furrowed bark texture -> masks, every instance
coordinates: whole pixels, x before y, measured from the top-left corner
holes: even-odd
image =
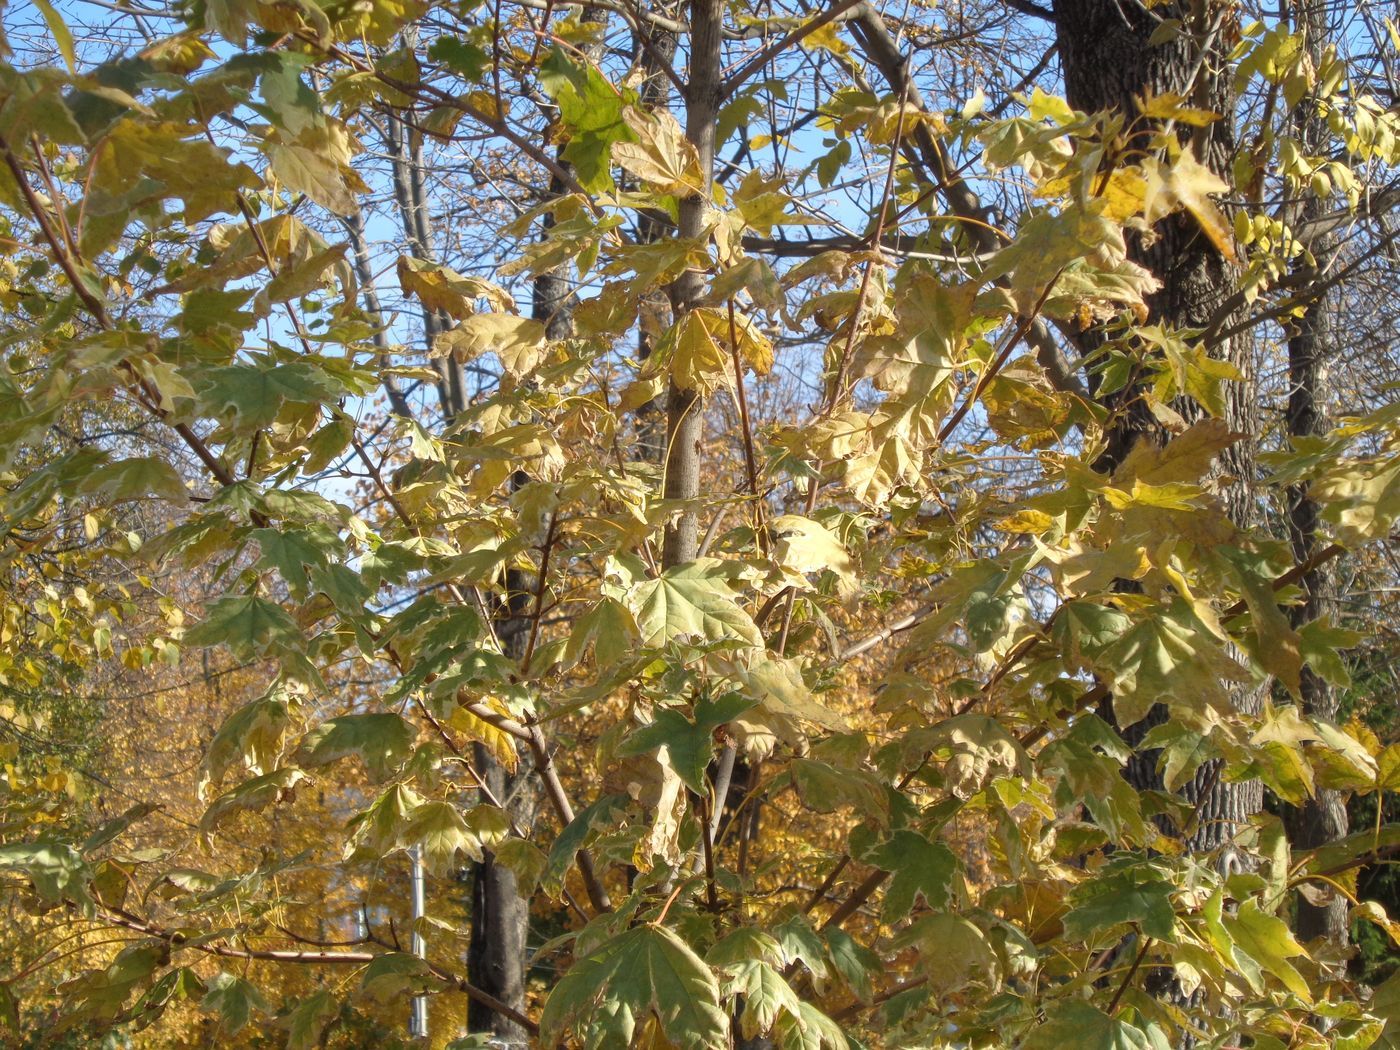
[[[1180,2],[1157,5],[1150,14],[1143,6],[1091,0],[1058,0],[1054,8],[1067,97],[1071,105],[1086,112],[1115,111],[1131,122],[1138,114],[1136,98],[1174,93],[1184,96],[1189,104],[1229,115],[1233,108],[1222,28],[1229,12],[1213,2],[1201,6]],[[1153,242],[1130,241],[1131,255],[1160,279],[1163,286],[1147,300],[1152,321],[1180,328],[1204,328],[1223,307],[1237,280],[1234,265],[1217,251],[1189,213],[1178,213],[1157,224]],[[1197,809],[1197,818],[1186,836],[1189,848],[1208,851],[1222,849],[1221,865],[1232,866],[1240,861],[1229,847],[1239,827],[1262,807],[1262,787],[1257,781],[1223,783],[1217,763],[1207,763],[1181,792]],[[1253,514],[1249,480],[1254,472],[1255,389],[1249,341],[1240,338],[1207,348],[1213,356],[1231,361],[1245,378],[1227,389],[1226,422],[1245,437],[1221,455],[1221,472],[1234,480],[1223,483],[1221,493],[1233,522],[1244,527]],[[1102,401],[1116,415],[1098,469],[1111,472],[1139,440],[1164,441],[1167,436],[1149,410],[1140,388],[1131,386]],[[1237,146],[1229,119],[1186,132],[1197,159],[1229,182],[1230,164]],[[1125,774],[1137,788],[1162,788],[1155,751],[1136,755]],[[1181,19],[1184,33],[1154,46],[1148,42],[1163,19]],[[1168,715],[1160,706],[1124,735],[1133,744]],[[1264,691],[1255,689],[1236,694],[1236,704],[1257,711]],[[1189,418],[1192,406],[1176,406]]]
[[[685,133],[698,152],[705,191],[679,202],[679,236],[698,240],[705,234],[715,150],[715,133],[721,96],[721,54],[723,7],[719,0],[691,0],[690,72],[687,91]],[[685,504],[665,533],[662,561],[667,568],[694,560],[698,550],[698,498],[704,425],[704,400],[697,391],[680,386],[672,379],[667,393],[667,444],[664,497]],[[705,279],[703,272],[692,269],[682,274],[668,290],[677,318],[693,308],[704,293]]]
[[[1332,309],[1334,296],[1324,296],[1299,319],[1288,341],[1290,391],[1287,414],[1288,433],[1295,438],[1324,433],[1328,424],[1324,392],[1329,358],[1335,353],[1336,333]],[[1348,817],[1342,794],[1334,789],[1321,788],[1314,797],[1289,810],[1286,821],[1293,849],[1313,849],[1348,834]],[[1322,936],[1341,945],[1348,940],[1348,909],[1346,899],[1335,894],[1328,902],[1316,905],[1300,896],[1296,902],[1295,931],[1303,942]],[[1288,523],[1293,555],[1299,564],[1307,562],[1325,542],[1319,535],[1319,508],[1303,484],[1288,490]],[[1295,629],[1336,609],[1336,572],[1332,566],[1321,566],[1298,580],[1305,599],[1288,610]],[[1334,721],[1338,711],[1338,698],[1332,686],[1305,663],[1300,682],[1304,710],[1313,717]],[[1299,0],[1296,26],[1306,34],[1307,45],[1316,62],[1331,36],[1325,0]],[[1324,117],[1311,98],[1303,99],[1294,122],[1306,154],[1321,154],[1327,131]],[[1309,245],[1324,274],[1336,247],[1336,235],[1327,232]],[[1298,227],[1320,218],[1327,210],[1326,203],[1310,192],[1303,199]]]

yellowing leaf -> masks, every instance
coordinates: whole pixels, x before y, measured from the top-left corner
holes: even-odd
[[[227,718],[208,746],[202,763],[196,788],[198,797],[204,798],[210,786],[219,784],[228,770],[238,765],[252,775],[259,775],[273,770],[282,754],[284,740],[291,721],[288,699],[293,695],[283,688],[275,687],[265,695],[239,708]]]
[[[1202,127],[1220,120],[1222,115],[1210,110],[1184,105],[1184,97],[1175,93],[1168,92],[1137,99],[1138,107],[1143,116],[1156,120],[1171,121],[1189,126]]]
[[[1192,625],[1188,614],[1149,616],[1128,631],[1095,661],[1096,669],[1112,679],[1115,715],[1121,727],[1131,726],[1144,718],[1155,703],[1174,700],[1188,707],[1226,703],[1222,682],[1247,680],[1248,674],[1222,650],[1213,637]]]
[[[776,561],[785,568],[800,574],[830,570],[836,575],[840,591],[844,597],[850,597],[857,589],[857,567],[844,546],[834,534],[819,522],[797,515],[784,515],[773,521],[770,528],[775,538],[773,554]]]
[[[475,741],[482,743],[496,759],[511,772],[515,770],[518,759],[513,737],[463,706],[454,707],[446,721],[448,725]]]
[[[800,46],[807,50],[824,50],[836,55],[842,55],[848,53],[849,47],[839,36],[838,27],[834,21],[829,21],[817,29],[806,34],[800,41]]]
[[[696,147],[687,140],[679,124],[668,111],[660,110],[650,115],[633,108],[623,110],[623,119],[636,137],[636,143],[618,142],[612,146],[612,158],[626,170],[654,186],[658,192],[680,196],[704,195],[705,181]]]
[[[1227,260],[1236,261],[1233,228],[1209,196],[1228,192],[1229,185],[1214,172],[1198,162],[1189,149],[1184,149],[1172,166],[1164,171],[1159,163],[1151,159],[1143,165],[1147,184],[1144,218],[1150,223],[1155,222],[1180,206],[1190,212],[1214,246]]]
[[[496,310],[511,313],[515,310],[514,298],[500,286],[484,279],[462,275],[442,265],[401,255],[396,266],[401,288],[406,295],[415,295],[429,310],[438,310],[460,321],[477,313],[475,301],[484,297]]]
[[[482,856],[481,840],[467,825],[457,808],[448,802],[431,801],[422,803],[412,811],[401,832],[401,841],[419,847],[426,868],[437,874],[444,874],[459,865],[457,859],[459,852],[472,860],[480,860]]]
[[[658,578],[645,580],[632,587],[625,601],[633,611],[644,645],[658,647],[676,639],[693,639],[703,642],[731,641],[742,647],[762,647],[762,635],[749,616],[735,601],[729,586],[729,572],[724,563],[714,559],[701,560],[669,569]]]
[[[546,348],[545,328],[541,322],[509,313],[473,313],[452,329],[438,337],[434,345],[434,354],[439,356],[450,354],[460,362],[468,362],[488,353],[495,353],[508,373],[518,377],[531,373],[541,361]]]
[[[73,37],[65,22],[48,0],[33,0],[34,5],[38,8],[61,54],[70,73],[77,75],[77,60]]]
[[[1309,986],[1300,973],[1288,960],[1307,953],[1293,936],[1284,920],[1263,911],[1254,898],[1241,905],[1236,915],[1224,915],[1223,923],[1234,943],[1234,958],[1241,971],[1257,986],[1261,970],[1273,974],[1292,992],[1307,1004],[1313,1001]]]
[[[238,813],[259,811],[285,799],[306,776],[301,770],[286,768],[273,771],[254,778],[219,796],[207,809],[199,824],[200,835],[207,844],[213,832]]]
[[[305,129],[295,140],[270,139],[267,149],[272,173],[285,187],[305,194],[318,204],[339,215],[354,215],[360,210],[353,191],[364,188],[362,182],[348,165],[352,150],[352,139],[342,125],[327,119],[321,125]]]
[[[736,311],[732,330],[727,309],[698,308],[687,312],[663,336],[657,351],[669,357],[676,382],[681,387],[707,393],[732,380],[733,368],[732,339],[736,338],[740,356],[758,375],[767,374],[773,363],[772,344],[751,319]]]
[[[747,693],[759,700],[759,708],[745,713],[744,721],[765,723],[781,738],[797,747],[805,744],[806,738],[800,727],[801,722],[838,732],[845,732],[850,728],[843,717],[816,700],[804,681],[800,667],[795,659],[770,656],[756,661],[748,669],[740,669],[738,675]]]

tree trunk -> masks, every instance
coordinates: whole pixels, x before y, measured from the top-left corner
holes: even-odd
[[[1286,426],[1291,437],[1307,437],[1327,430],[1325,387],[1327,361],[1334,351],[1335,338],[1330,295],[1312,303],[1288,339],[1290,393]],[[1325,788],[1298,807],[1290,807],[1286,820],[1293,849],[1309,850],[1347,835],[1348,819],[1341,792]],[[1334,894],[1328,902],[1315,905],[1300,896],[1296,903],[1295,930],[1302,941],[1322,937],[1341,945],[1348,940],[1348,912],[1346,899]],[[1320,549],[1318,504],[1308,496],[1307,485],[1297,485],[1288,491],[1288,524],[1294,559],[1301,565]],[[1289,609],[1291,624],[1297,629],[1335,608],[1335,572],[1327,565],[1310,570],[1298,582],[1305,600]],[[1335,720],[1339,701],[1331,685],[1305,663],[1301,676],[1301,700],[1306,713],[1318,719]],[[1301,0],[1297,11],[1298,29],[1305,33],[1309,50],[1317,62],[1330,36],[1324,0]],[[1294,121],[1305,154],[1321,154],[1327,135],[1326,120],[1311,98],[1303,99]],[[1336,248],[1336,236],[1325,234],[1309,245],[1320,269],[1325,270]],[[1306,190],[1296,225],[1302,225],[1326,212],[1328,204]]]
[[[723,6],[718,0],[690,0],[690,74],[687,88],[685,134],[698,152],[705,192],[685,198],[679,204],[679,236],[689,239],[701,238],[705,230],[714,162],[716,124],[721,96],[721,57]],[[663,496],[682,505],[664,534],[663,561],[666,568],[694,560],[698,550],[698,508],[694,505],[699,493],[701,453],[704,431],[704,402],[698,391],[681,386],[672,378],[667,394],[667,444]],[[679,318],[695,306],[705,291],[705,276],[701,270],[688,269],[669,287],[674,314]]]
[[[467,958],[468,981],[522,1013],[526,1010],[524,974],[528,953],[529,902],[520,893],[514,872],[497,862],[491,851],[484,851],[483,859],[472,867],[471,934]],[[473,747],[476,766],[493,794],[504,801],[518,824],[524,815],[520,799],[530,806],[534,793],[512,781],[529,776],[524,758],[513,778],[500,763],[479,744]],[[518,1025],[474,1000],[468,1002],[468,1031],[489,1032],[506,1045],[528,1046],[527,1033]]]
[[[673,65],[677,44],[676,33],[658,28],[643,41],[643,34],[649,31],[642,22],[634,28],[634,61],[640,62],[645,76],[639,90],[640,102],[649,111],[668,106],[672,81],[662,70],[662,64]],[[666,453],[666,415],[658,397],[639,407],[636,413],[638,458],[653,465],[662,463]],[[653,289],[643,294],[639,307],[638,359],[643,362],[650,356],[657,340],[669,322],[671,305],[662,289]],[[669,218],[662,214],[645,211],[639,213],[636,236],[638,244],[654,243],[663,240],[670,228]]]
[[[1181,0],[1152,8],[1093,0],[1058,0],[1054,9],[1067,98],[1071,105],[1086,112],[1115,111],[1131,122],[1138,114],[1136,98],[1173,93],[1186,97],[1187,104],[1229,115],[1234,109],[1222,30],[1229,11],[1208,3],[1203,10]],[[1131,256],[1161,279],[1162,287],[1147,300],[1152,321],[1176,328],[1205,328],[1215,319],[1238,281],[1234,265],[1217,251],[1189,214],[1176,214],[1157,224],[1152,242],[1130,237]],[[1222,471],[1233,478],[1222,493],[1234,523],[1246,527],[1252,514],[1250,480],[1254,471],[1255,389],[1249,341],[1241,337],[1209,348],[1214,355],[1231,361],[1245,378],[1227,389],[1226,422],[1245,437],[1222,455]],[[1218,762],[1206,763],[1181,793],[1197,807],[1197,818],[1187,834],[1187,846],[1196,850],[1227,848],[1239,826],[1262,807],[1262,787],[1258,782],[1222,783]],[[1140,439],[1164,441],[1167,436],[1149,411],[1139,388],[1130,386],[1103,401],[1116,417],[1107,434],[1107,448],[1096,467],[1111,471]],[[1186,131],[1197,159],[1228,181],[1236,143],[1229,119]],[[1125,775],[1139,789],[1162,789],[1155,753],[1136,754]],[[1163,19],[1181,19],[1183,32],[1156,46],[1148,43]],[[1124,736],[1134,744],[1167,714],[1160,706]],[[1262,700],[1262,689],[1243,692],[1235,700],[1242,708],[1257,710]],[[1240,858],[1220,856],[1221,866],[1232,867]],[[1104,711],[1112,721],[1111,700]]]

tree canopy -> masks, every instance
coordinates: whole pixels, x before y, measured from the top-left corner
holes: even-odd
[[[0,39],[0,835],[0,1028],[16,1046],[482,1046],[726,1048],[1400,1046],[1399,895],[1382,876],[1400,848],[1392,597],[1400,586],[1400,349],[1394,340],[1400,162],[1400,29],[1371,5],[1305,0],[1278,9],[1208,0],[749,3],[744,0],[11,0]]]

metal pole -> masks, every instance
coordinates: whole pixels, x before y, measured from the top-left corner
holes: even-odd
[[[412,953],[420,958],[426,958],[426,942],[421,930],[420,920],[425,916],[425,875],[420,847],[414,846],[410,851],[412,890],[411,904],[414,923],[412,935]],[[412,998],[409,1031],[410,1037],[426,1039],[428,1032],[427,997],[419,993]]]

